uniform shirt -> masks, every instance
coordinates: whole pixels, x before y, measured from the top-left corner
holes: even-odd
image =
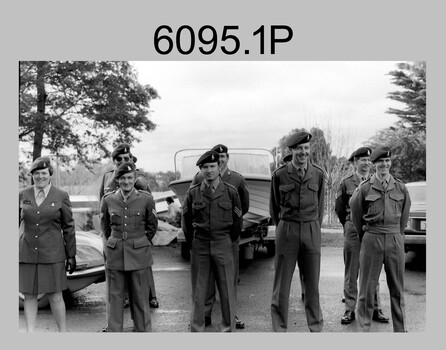
[[[240,201],[237,191],[233,186],[222,181],[219,181],[214,193],[207,189],[205,183],[197,184],[193,186],[187,191],[184,202],[182,206],[182,227],[187,241],[190,246],[194,237],[206,240],[218,240],[229,236],[233,242],[239,237],[241,229],[241,217],[242,215]]]
[[[346,222],[351,220],[349,201],[355,190],[359,185],[362,181],[359,174],[356,172],[349,175],[342,179],[337,191],[336,196],[335,207],[335,211],[339,219],[340,223],[344,226]]]
[[[275,170],[272,176],[270,200],[270,213],[274,223],[277,225],[280,220],[300,222],[304,222],[319,221],[322,225],[324,204],[324,171],[319,167],[312,164],[307,164],[307,170],[302,180],[297,174],[297,170],[293,164],[290,163]]]
[[[44,193],[44,197],[45,199],[48,195],[49,191],[51,187],[51,183],[50,183],[43,189]],[[36,186],[32,186],[34,187],[34,195],[36,200],[38,196],[38,195],[41,190],[42,189],[38,189]]]
[[[149,266],[153,264],[153,259],[149,248],[151,240],[156,232],[158,223],[154,200],[150,193],[134,189],[125,201],[120,189],[114,192],[105,194],[101,202],[100,219],[106,254],[106,266],[108,269],[125,271],[141,269]]]
[[[367,180],[361,183],[359,187],[354,192],[350,201],[352,220],[361,240],[366,230],[372,233],[403,233],[407,224],[411,202],[409,194],[405,185],[401,181],[390,175],[387,190],[384,190],[380,182],[374,174]]]
[[[76,247],[75,226],[71,208],[71,204],[68,193],[53,186],[47,186],[48,191],[45,199],[40,206],[37,206],[34,186],[30,186],[19,193],[19,262],[26,263],[51,263],[62,262],[76,255]]]
[[[245,179],[242,175],[237,172],[233,171],[226,167],[220,175],[221,181],[228,183],[234,187],[235,187],[238,193],[240,199],[242,211],[242,215],[246,214],[249,209],[249,192],[247,184]],[[194,177],[191,186],[203,182],[204,177],[200,171]]]

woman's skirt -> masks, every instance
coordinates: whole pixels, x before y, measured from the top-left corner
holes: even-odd
[[[67,280],[64,262],[57,262],[59,263],[41,264],[19,263],[19,292],[27,294],[32,294],[36,295],[42,293],[50,293],[59,292],[67,289]]]

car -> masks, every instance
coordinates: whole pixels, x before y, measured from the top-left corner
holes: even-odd
[[[406,184],[411,200],[411,205],[408,223],[405,229],[405,252],[425,249],[426,245],[426,234],[427,226],[426,209],[427,205],[426,202],[426,181],[420,181],[418,182],[411,182]]]
[[[76,270],[71,274],[67,274],[67,282],[68,288],[63,292],[64,300],[68,306],[72,301],[71,294],[85,288],[94,283],[100,283],[105,281],[105,270],[103,252],[103,243],[98,231],[94,229],[90,230],[84,230],[92,224],[91,221],[94,211],[92,208],[73,208],[73,216],[75,221],[76,249]],[[49,300],[47,294],[38,294],[38,308],[46,308],[49,304]],[[23,294],[19,292],[19,308],[23,308]]]

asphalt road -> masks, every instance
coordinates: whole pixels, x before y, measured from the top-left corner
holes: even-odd
[[[160,247],[153,247],[155,265],[153,266],[157,295],[161,308],[151,310],[153,332],[188,332],[191,295],[189,262],[181,258],[179,244]],[[250,263],[240,268],[240,282],[238,292],[237,315],[246,324],[246,328],[236,332],[271,332],[270,302],[274,272],[274,258],[268,256],[265,249],[259,249]],[[324,332],[357,332],[357,322],[347,325],[341,325],[340,319],[344,311],[344,305],[341,301],[343,284],[342,234],[340,230],[329,230],[324,233],[322,253],[320,288],[320,297],[324,320]],[[424,332],[426,325],[426,280],[425,257],[421,254],[408,253],[406,259],[405,288],[406,315],[409,332]],[[72,304],[67,307],[67,323],[70,332],[97,332],[105,325],[104,283],[92,285],[74,294]],[[298,270],[294,276],[290,299],[289,332],[308,332],[301,296]],[[57,328],[51,314],[50,309],[40,309],[38,314],[36,332],[56,332]],[[382,307],[385,314],[390,317],[390,300],[384,270],[380,278]],[[218,301],[213,310],[213,326],[207,328],[207,332],[215,332],[219,330],[220,313]],[[393,332],[392,324],[379,324],[373,321],[372,332],[384,332],[389,333]],[[125,309],[125,331],[130,332],[132,328],[129,309]],[[19,310],[19,332],[26,332],[23,310]]]

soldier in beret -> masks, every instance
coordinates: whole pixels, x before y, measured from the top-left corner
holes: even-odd
[[[75,226],[72,214],[71,203],[68,193],[57,188],[51,184],[51,177],[54,172],[49,157],[40,157],[33,162],[30,172],[35,184],[19,192],[19,290],[24,296],[24,312],[27,330],[29,332],[34,332],[38,306],[38,294],[44,293],[48,295],[52,312],[60,332],[66,332],[66,312],[62,291],[67,289],[67,281],[66,272],[73,273],[76,268],[76,247]]]
[[[288,328],[288,310],[290,289],[296,262],[302,275],[303,287],[305,294],[304,304],[308,326],[311,332],[321,332],[323,327],[323,320],[319,297],[319,284],[321,253],[321,226],[323,217],[324,199],[324,170],[309,162],[311,134],[303,131],[292,135],[287,142],[287,147],[292,151],[292,162],[275,170],[272,177],[270,203],[270,214],[276,226],[276,239],[275,272],[271,304],[272,326],[274,332],[286,332]]]
[[[99,197],[99,203],[103,195],[107,193],[116,191],[119,187],[115,174],[116,169],[124,162],[131,162],[135,164],[137,160],[136,156],[132,155],[130,145],[121,142],[112,152],[112,159],[114,164],[114,168],[106,172],[103,176],[100,188]],[[144,172],[136,168],[135,173],[136,179],[134,188],[151,193],[149,185]],[[155,284],[151,267],[149,267],[149,278],[151,282],[150,297],[150,306],[153,308],[158,308],[159,304],[156,295]],[[125,307],[129,307],[129,301],[127,296],[124,303]],[[106,297],[106,314],[108,314],[108,301]],[[102,332],[107,332],[107,324],[102,328]],[[108,285],[106,282],[106,295],[108,295]]]
[[[219,143],[210,150],[219,153],[219,169],[220,179],[224,182],[230,184],[236,188],[241,202],[242,216],[248,212],[249,208],[249,191],[244,177],[240,174],[228,168],[229,155],[227,146]],[[210,326],[212,323],[211,318],[212,308],[215,301],[215,283],[210,283],[210,288],[206,299],[205,316],[206,326]],[[237,288],[239,280],[239,244],[240,238],[237,238],[233,243],[234,267],[235,265],[234,276],[234,287],[236,298],[237,296]],[[199,171],[195,176],[191,186],[202,182],[204,178],[203,174]],[[245,324],[236,315],[236,329],[245,329]]]
[[[371,165],[369,157],[372,151],[369,147],[361,147],[354,151],[348,160],[353,164],[354,172],[342,179],[336,194],[335,211],[344,229],[344,263],[345,267],[344,272],[344,290],[345,312],[341,319],[341,324],[348,324],[355,320],[355,310],[357,302],[358,289],[357,284],[359,269],[359,260],[360,244],[358,235],[351,219],[349,201],[353,193],[362,181],[367,180],[370,176],[370,169]],[[378,322],[385,323],[389,323],[389,318],[384,315],[381,309],[379,294],[379,283],[377,283],[377,288],[375,293],[373,319]]]
[[[131,311],[133,311],[134,331],[139,332],[151,332],[151,326],[149,295],[150,285],[148,268],[153,264],[153,260],[150,247],[152,239],[156,232],[158,222],[153,198],[150,193],[135,188],[135,165],[131,162],[124,162],[115,170],[115,176],[120,189],[105,194],[101,201],[100,215],[106,258],[106,272],[109,285],[108,292],[109,307],[108,322],[108,332],[123,332],[123,313],[126,284],[128,288]]]
[[[375,174],[359,185],[353,194],[350,202],[351,218],[361,241],[360,260],[358,314],[358,320],[361,331],[366,332],[370,331],[373,312],[374,296],[383,264],[386,274],[386,278],[390,294],[392,320],[394,332],[406,332],[404,296],[404,271],[405,267],[404,232],[407,223],[411,203],[409,194],[403,182],[395,178],[390,174],[391,160],[391,150],[387,147],[381,147],[374,150],[369,158],[375,167]]]
[[[234,265],[233,244],[239,237],[241,230],[242,211],[239,196],[236,189],[231,185],[221,180],[219,176],[219,154],[214,151],[206,151],[196,163],[205,179],[201,182],[191,187],[187,193],[182,208],[182,227],[187,242],[191,248],[192,311],[190,324],[192,332],[203,332],[205,328],[205,301],[211,284],[217,283],[221,305],[222,315],[221,332],[230,332],[235,330],[235,311],[236,307],[234,285]],[[210,276],[214,276],[215,280]]]

